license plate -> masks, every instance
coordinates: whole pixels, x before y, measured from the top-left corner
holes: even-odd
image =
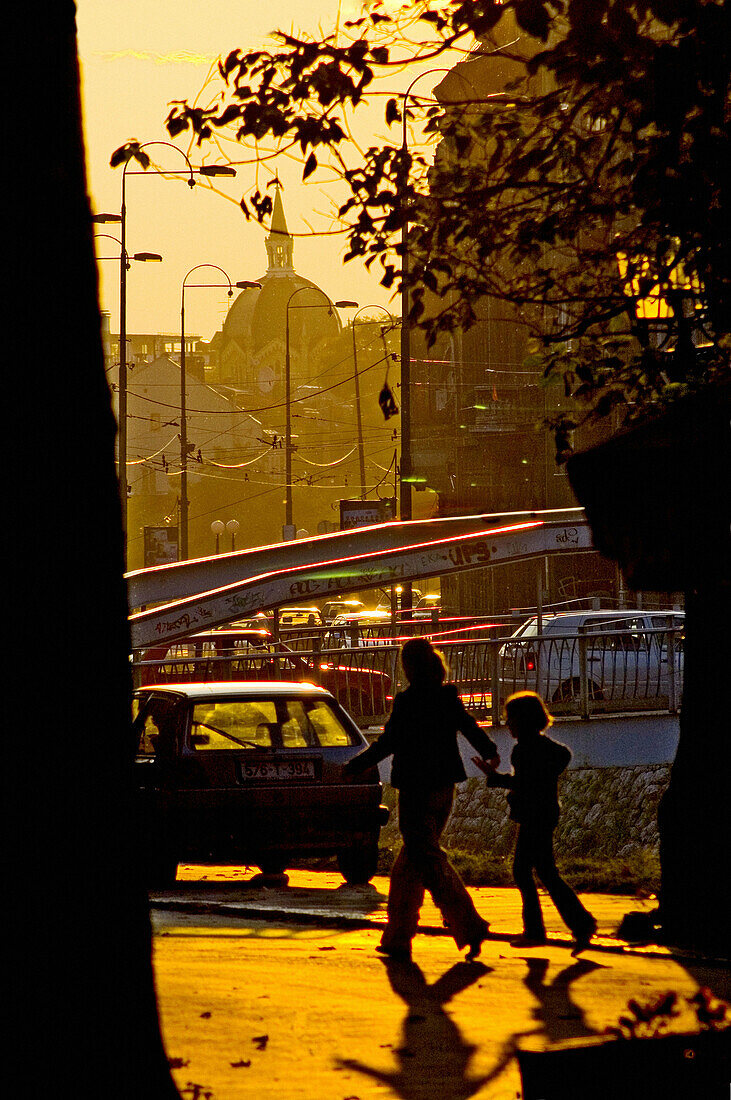
[[[283,762],[269,762],[265,761],[253,762],[241,762],[239,766],[239,776],[242,781],[257,780],[277,781],[312,780],[316,779],[315,768],[315,762],[311,760],[292,760]]]

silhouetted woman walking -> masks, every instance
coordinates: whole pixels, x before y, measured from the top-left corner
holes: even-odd
[[[403,645],[400,660],[409,686],[395,697],[392,712],[380,737],[366,750],[345,765],[344,774],[354,775],[392,755],[391,784],[399,790],[399,825],[404,844],[392,868],[388,904],[388,922],[378,951],[393,958],[411,958],[411,942],[416,932],[425,889],[429,891],[459,949],[469,945],[467,960],[477,957],[489,925],[480,917],[468,892],[439,842],[452,808],[455,783],[467,779],[457,744],[457,732],[461,732],[485,761],[496,767],[499,762],[495,745],[465,709],[454,684],[445,684],[446,667],[442,654],[424,638],[412,638]]]

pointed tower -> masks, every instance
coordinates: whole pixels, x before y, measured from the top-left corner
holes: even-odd
[[[270,233],[265,242],[269,261],[269,266],[267,274],[290,274],[294,273],[293,260],[294,241],[288,231],[280,189],[277,185],[274,200]]]

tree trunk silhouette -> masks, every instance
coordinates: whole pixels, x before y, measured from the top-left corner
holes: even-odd
[[[4,439],[6,461],[16,459],[7,482],[5,522],[14,546],[5,579],[6,638],[4,800],[7,808],[5,906],[10,925],[6,935],[18,980],[6,1001],[15,1036],[10,1048],[19,1095],[34,1098],[67,1094],[79,1099],[177,1097],[160,1037],[153,981],[148,903],[137,856],[132,776],[129,650],[121,520],[114,460],[115,427],[105,375],[81,124],[74,4],[67,0],[40,0],[5,15],[7,59],[24,66],[8,142],[6,209],[10,213],[5,256],[9,336],[5,378],[8,431]]]
[[[604,556],[618,562],[631,589],[685,593],[684,671],[679,743],[668,789],[659,809],[661,873],[660,915],[666,940],[671,944],[727,954],[730,949],[731,882],[728,869],[731,828],[728,790],[731,773],[731,746],[727,677],[728,625],[731,620],[731,514],[727,484],[731,458],[731,385],[723,383],[677,403],[668,412],[568,460],[568,473],[572,486],[590,521],[595,546]]]

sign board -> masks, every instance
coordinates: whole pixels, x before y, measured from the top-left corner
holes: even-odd
[[[152,526],[144,526],[144,564],[145,568],[179,561],[178,527]]]
[[[372,500],[340,500],[340,530],[361,527],[388,522],[394,520],[397,514],[395,498]]]

